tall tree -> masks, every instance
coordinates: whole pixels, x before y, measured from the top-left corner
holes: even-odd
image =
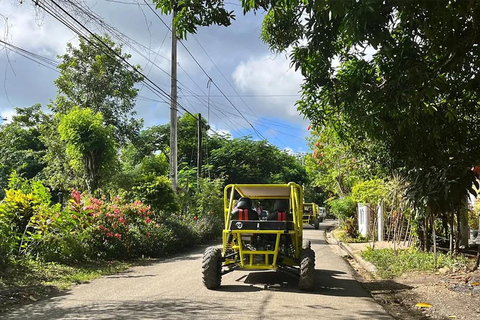
[[[46,151],[46,147],[40,138],[41,134],[42,126],[49,124],[52,120],[50,115],[45,114],[41,109],[41,104],[36,104],[32,106],[24,108],[15,108],[16,112],[10,123],[0,125],[0,199],[4,194],[4,190],[8,184],[8,178],[13,171],[16,171],[18,175],[29,179],[35,177],[42,171],[44,164],[42,159]]]
[[[274,51],[283,51],[292,48],[291,58],[293,65],[304,75],[303,95],[298,104],[299,110],[317,126],[324,125],[335,129],[343,140],[348,139],[351,144],[362,139],[369,139],[376,144],[376,157],[386,169],[398,169],[414,187],[427,173],[432,180],[453,181],[447,189],[455,188],[461,192],[444,193],[447,202],[460,206],[475,179],[470,170],[480,160],[480,147],[475,137],[480,128],[479,104],[480,38],[480,1],[414,1],[382,0],[268,1],[251,0],[242,2],[244,11],[267,10],[262,30],[262,38]],[[177,28],[189,31],[188,24],[196,21],[192,19]],[[445,188],[445,183],[434,184]],[[427,190],[419,185],[418,190]]]
[[[101,182],[106,182],[113,172],[116,167],[116,150],[115,142],[113,138],[113,126],[105,126],[102,114],[100,112],[94,113],[91,109],[85,108],[73,108],[69,113],[61,117],[58,129],[62,141],[66,143],[66,151],[67,159],[78,175],[82,176],[84,181],[85,186],[91,193],[101,186]]]
[[[223,144],[220,148],[212,150],[210,154],[210,162],[213,172],[216,177],[226,177],[226,183],[286,183],[292,181],[300,183],[307,182],[306,173],[303,167],[298,163],[294,157],[280,150],[266,141],[256,141],[250,140],[250,136],[237,139],[224,139]]]
[[[133,109],[138,92],[134,85],[144,79],[125,64],[132,55],[122,53],[122,45],[117,45],[107,36],[92,35],[88,38],[80,38],[79,48],[74,47],[71,43],[67,43],[67,52],[61,56],[62,62],[58,67],[60,75],[55,81],[58,91],[58,95],[52,107],[54,112],[66,113],[76,106],[84,108],[91,108],[94,112],[102,112],[106,126],[113,125],[116,141],[122,143],[136,138],[143,122],[135,118],[136,113]]]
[[[178,130],[178,162],[189,167],[196,167],[197,143],[197,130],[198,124],[197,115],[186,114],[178,118],[177,126]],[[170,125],[168,124],[153,126],[141,131],[139,140],[135,144],[138,150],[137,158],[140,160],[145,156],[150,155],[156,152],[161,152],[168,157],[169,150]],[[202,118],[202,136],[206,137],[209,128],[206,120]]]

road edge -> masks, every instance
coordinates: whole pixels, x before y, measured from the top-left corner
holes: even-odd
[[[329,244],[333,244],[337,245],[352,258],[364,269],[371,274],[375,276],[378,270],[376,266],[370,262],[365,260],[359,255],[353,252],[352,248],[348,244],[338,240],[332,231],[336,229],[339,226],[335,225],[329,228],[324,230],[324,237]],[[329,240],[333,240],[334,243],[330,243]]]

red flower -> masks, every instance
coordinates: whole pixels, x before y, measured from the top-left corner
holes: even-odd
[[[109,232],[105,235],[108,237],[113,237],[113,233],[111,232]]]
[[[79,204],[80,202],[80,194],[77,190],[73,189],[71,193],[71,196],[75,203]]]
[[[197,219],[197,216],[194,216],[193,219],[195,221],[197,221],[198,217]]]
[[[310,130],[311,129],[311,125],[308,125],[307,130]]]
[[[150,238],[150,233],[148,231],[146,234],[147,239],[148,238]]]
[[[121,234],[117,233],[115,233],[114,237],[118,239],[121,239]]]
[[[150,218],[146,218],[145,221],[147,224],[151,222]]]

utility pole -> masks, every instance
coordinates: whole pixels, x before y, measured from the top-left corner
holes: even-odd
[[[170,120],[170,172],[171,184],[173,189],[176,194],[177,190],[177,45],[176,30],[175,26],[174,21],[177,11],[173,10],[172,17],[172,34],[171,57],[171,97]]]
[[[198,115],[198,135],[197,133],[198,141],[197,161],[197,184],[199,180],[200,180],[202,171],[202,117],[200,113]]]

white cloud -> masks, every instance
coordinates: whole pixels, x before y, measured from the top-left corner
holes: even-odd
[[[210,128],[207,133],[210,136],[216,135],[217,134],[221,136],[232,136],[232,133],[228,130],[224,129],[220,129],[216,126],[214,124],[210,124]]]
[[[21,4],[12,1],[10,2],[4,2],[0,4],[0,11],[3,19],[0,19],[0,27],[3,31],[3,40],[22,48],[33,51],[41,55],[56,59],[56,55],[65,52],[66,42],[72,42],[76,43],[76,38],[71,31],[62,26],[49,16],[42,10],[29,2],[25,2]]]
[[[276,56],[270,54],[251,58],[246,62],[242,61],[237,66],[232,76],[235,84],[243,94],[249,94],[258,95],[261,102],[261,106],[258,112],[262,114],[271,114],[296,121],[291,118],[301,118],[296,108],[295,103],[299,97],[300,86],[302,82],[302,75],[289,66],[290,62],[286,57],[280,55]]]
[[[4,110],[1,110],[0,113],[0,120],[4,123],[10,123],[12,120],[12,118],[15,114],[16,116],[16,111],[13,109],[8,109]],[[5,119],[6,118],[5,122],[3,119]]]

